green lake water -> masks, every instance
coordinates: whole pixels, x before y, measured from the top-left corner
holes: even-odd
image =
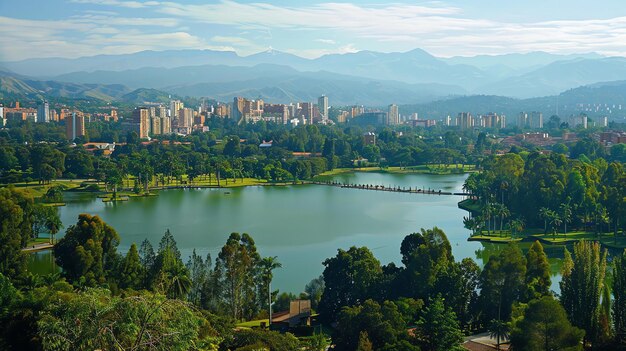
[[[441,227],[449,237],[456,260],[471,257],[483,265],[483,260],[501,247],[466,241],[470,232],[464,228],[462,219],[467,213],[456,206],[463,197],[399,193],[341,188],[321,185],[298,185],[279,187],[249,187],[222,189],[165,190],[160,192],[158,197],[132,198],[127,202],[106,203],[90,194],[78,193],[66,193],[65,200],[67,205],[59,209],[61,218],[66,228],[76,222],[78,214],[87,213],[99,216],[118,231],[121,237],[120,251],[125,253],[133,242],[140,244],[146,237],[156,247],[165,230],[171,229],[185,262],[193,249],[204,256],[209,252],[214,259],[231,232],[249,233],[253,237],[261,256],[277,256],[283,267],[275,271],[274,286],[282,291],[301,292],[310,280],[321,274],[324,260],[336,254],[338,248],[347,249],[352,246],[368,246],[383,264],[393,262],[400,264],[400,243],[405,236],[422,228]],[[467,175],[408,175],[377,173],[350,173],[332,177],[336,181],[363,184],[440,189],[446,191],[460,191]],[[41,252],[30,256],[30,269],[38,273],[52,268],[51,252]],[[551,260],[557,270],[558,261]]]

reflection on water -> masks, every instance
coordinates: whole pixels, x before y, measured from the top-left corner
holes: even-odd
[[[128,202],[105,203],[91,194],[79,193],[66,193],[65,198],[67,206],[60,208],[60,216],[66,228],[76,222],[79,213],[98,215],[117,230],[121,237],[120,251],[125,252],[133,242],[138,244],[146,238],[156,247],[165,230],[170,229],[174,235],[183,256],[188,257],[193,249],[203,256],[209,253],[215,257],[231,232],[250,233],[254,239],[262,256],[277,256],[283,267],[275,272],[275,285],[283,291],[300,292],[308,282],[323,271],[322,261],[335,255],[338,248],[346,249],[352,246],[368,246],[383,264],[400,261],[400,243],[405,236],[422,228],[439,227],[447,233],[456,260],[468,257],[477,259],[480,264],[498,250],[499,246],[466,241],[470,233],[463,227],[462,218],[467,214],[456,205],[462,197],[385,192],[312,185],[277,187],[252,187],[225,189],[194,189],[161,191],[158,197],[132,198]],[[438,175],[368,173],[349,173],[332,177],[336,181],[357,184],[365,184],[460,191],[467,175]],[[52,268],[52,258],[49,252],[30,255],[31,271],[40,272]],[[550,260],[554,272],[558,272],[559,259]]]

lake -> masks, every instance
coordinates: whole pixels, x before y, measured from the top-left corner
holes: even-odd
[[[426,195],[350,189],[319,185],[297,185],[293,186],[265,186],[217,189],[164,190],[155,197],[132,198],[127,202],[106,203],[88,193],[66,193],[65,198],[67,205],[58,209],[65,228],[77,221],[78,214],[87,213],[99,216],[118,231],[121,238],[120,251],[125,253],[133,242],[139,245],[146,237],[157,249],[160,238],[167,229],[173,233],[185,262],[193,249],[204,256],[209,252],[214,259],[231,232],[249,233],[254,239],[261,256],[277,256],[283,267],[275,271],[273,287],[298,294],[309,281],[322,273],[324,260],[335,255],[338,248],[347,249],[352,246],[368,246],[383,265],[392,261],[400,265],[400,243],[407,234],[435,226],[444,230],[450,241],[456,261],[469,256],[482,265],[485,257],[499,249],[498,245],[488,245],[466,241],[471,232],[464,228],[462,218],[468,213],[456,207],[461,196]],[[334,180],[351,183],[460,191],[467,175],[394,174],[370,172],[359,172],[333,176]],[[31,255],[31,270],[40,272],[51,265],[51,255],[48,251]]]

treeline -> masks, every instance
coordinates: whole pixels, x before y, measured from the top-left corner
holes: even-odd
[[[172,234],[166,231],[156,249],[146,240],[138,248],[134,243],[124,256],[117,251],[120,238],[116,231],[96,216],[80,215],[77,223],[69,227],[54,249],[54,256],[63,273],[40,277],[25,271],[20,244],[11,242],[32,230],[27,214],[17,205],[26,197],[15,189],[2,189],[2,222],[0,274],[0,347],[9,350],[155,349],[160,350],[293,350],[297,349],[324,350],[328,345],[324,336],[317,334],[306,340],[265,330],[234,331],[234,322],[267,317],[269,309],[268,299],[276,300],[277,291],[270,291],[273,271],[281,266],[276,257],[261,257],[252,238],[246,234],[231,234],[215,259],[194,253],[185,264]],[[307,285],[305,297],[313,299],[313,305],[326,325],[333,326],[332,341],[336,350],[459,350],[464,335],[487,331],[501,340],[509,337],[515,350],[585,349],[626,349],[626,253],[616,256],[610,265],[599,245],[583,241],[575,245],[573,255],[566,251],[559,297],[552,292],[549,262],[540,243],[536,241],[525,254],[513,243],[490,257],[482,270],[470,257],[456,262],[445,233],[436,227],[406,236],[400,245],[401,264],[382,265],[367,247],[338,250],[336,255],[324,261],[324,274]]]
[[[567,158],[563,154],[553,153],[546,155],[539,152],[508,153],[502,156],[486,158],[481,164],[483,171],[468,176],[463,188],[479,199],[480,211],[473,221],[466,220],[466,226],[474,230],[485,230],[501,229],[506,221],[511,228],[519,227],[542,228],[547,232],[566,231],[569,226],[599,232],[613,231],[617,235],[619,228],[626,226],[626,172],[622,163],[618,162],[607,163],[597,150],[591,159],[583,153],[578,154],[578,158]],[[581,141],[586,144],[592,144],[592,140]]]
[[[210,256],[203,258],[194,252],[185,264],[173,236],[166,230],[156,249],[146,240],[138,247],[134,243],[124,256],[117,251],[120,240],[118,233],[98,217],[82,214],[75,225],[70,226],[54,248],[54,259],[63,272],[39,276],[28,272],[25,265],[26,254],[21,251],[23,237],[32,237],[32,199],[16,189],[0,189],[1,229],[0,246],[0,350],[82,350],[105,349],[204,350],[232,350],[259,345],[272,346],[272,350],[292,350],[305,347],[309,350],[321,350],[319,344],[327,344],[323,336],[317,335],[303,343],[289,333],[285,335],[265,330],[234,333],[235,322],[268,317],[269,293],[274,299],[279,291],[269,291],[273,270],[281,266],[276,257],[261,257],[252,238],[247,234],[232,233],[213,263]],[[322,292],[308,289],[314,295],[320,296]]]
[[[477,156],[492,145],[483,133],[477,137],[470,132],[458,132],[435,130],[428,131],[406,128],[400,131],[384,128],[378,129],[376,145],[364,144],[363,133],[367,130],[356,127],[348,127],[307,125],[294,128],[262,122],[240,126],[216,117],[208,122],[211,132],[196,132],[186,137],[173,136],[160,138],[168,143],[142,144],[135,133],[124,133],[116,123],[95,122],[91,124],[103,137],[99,139],[109,142],[120,141],[126,145],[118,145],[111,157],[103,157],[101,150],[87,150],[68,144],[63,134],[63,128],[54,123],[38,124],[28,122],[0,131],[0,176],[3,183],[33,180],[45,182],[58,178],[95,178],[116,180],[115,169],[123,175],[131,174],[146,180],[156,178],[161,182],[187,174],[191,179],[212,174],[223,178],[248,177],[279,181],[308,178],[337,167],[353,167],[355,160],[366,159],[373,164],[396,166],[408,166],[432,163],[443,164],[475,162]],[[261,141],[273,141],[271,148],[259,148]],[[308,152],[308,156],[293,155],[294,152]],[[468,146],[478,145],[475,152]],[[111,135],[113,129],[117,134]]]

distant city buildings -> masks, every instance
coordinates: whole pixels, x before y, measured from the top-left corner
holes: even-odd
[[[66,130],[66,136],[68,140],[72,141],[77,138],[85,135],[85,118],[83,114],[76,111],[66,112],[65,118]]]
[[[134,130],[138,135],[140,139],[145,139],[149,137],[150,125],[150,112],[148,108],[144,107],[137,107],[133,112],[132,117],[132,121],[134,128]]]
[[[388,113],[387,124],[390,125],[394,126],[399,124],[400,122],[400,118],[398,108],[398,106],[394,104],[390,104],[388,108]]]
[[[318,98],[318,109],[322,123],[327,123],[329,118],[328,114],[329,108],[328,96],[322,95],[322,96]]]
[[[467,112],[462,112],[458,114],[456,121],[456,125],[461,127],[459,128],[463,129],[469,129],[473,128],[474,125],[473,120],[471,113]]]
[[[49,103],[46,101],[40,101],[42,102],[38,103],[37,110],[37,122],[40,123],[46,123],[50,122],[50,120]]]

